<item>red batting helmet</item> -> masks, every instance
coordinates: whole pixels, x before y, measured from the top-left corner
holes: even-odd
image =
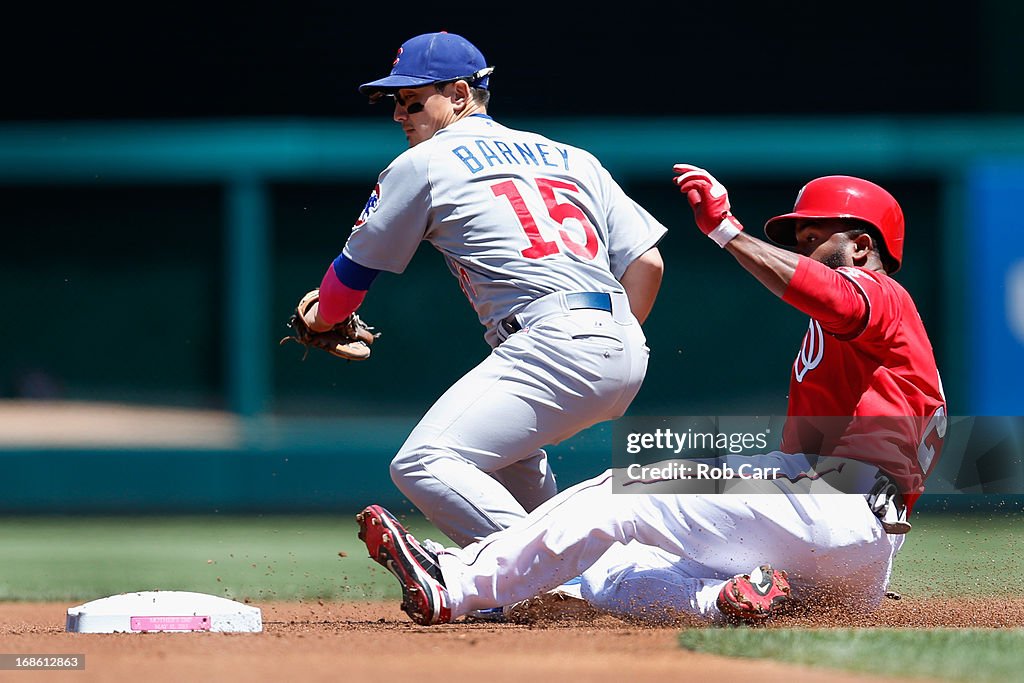
[[[774,217],[765,223],[764,230],[769,239],[778,244],[791,247],[796,245],[795,226],[796,219],[832,218],[853,219],[865,222],[877,228],[882,238],[881,252],[886,271],[891,274],[898,270],[902,261],[904,234],[904,217],[898,202],[888,191],[870,181],[850,176],[835,175],[817,178],[807,183],[798,194],[793,212]]]

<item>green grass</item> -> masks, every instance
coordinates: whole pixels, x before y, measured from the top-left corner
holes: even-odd
[[[365,547],[356,537],[357,527],[351,514],[334,517],[168,517],[72,518],[52,517],[0,519],[0,600],[86,600],[124,592],[147,590],[185,590],[255,601],[309,599],[394,599],[401,594],[394,578],[367,558]],[[443,536],[417,516],[406,520],[412,532],[445,541]]]
[[[971,514],[949,514],[923,513],[912,518],[913,528],[896,558],[891,583],[893,589],[908,595],[963,595],[982,596],[1003,594],[1008,577],[1024,576],[1024,515],[1011,513]]]
[[[1024,630],[946,629],[836,629],[829,630],[732,628],[728,629],[687,629],[680,633],[679,642],[686,649],[725,656],[774,659],[787,663],[847,670],[860,673],[884,675],[888,677],[918,677],[975,683],[998,683],[1020,679],[1024,658]]]
[[[358,541],[352,513],[333,516],[84,517],[0,517],[0,600],[78,600],[136,590],[190,590],[238,599],[283,600],[314,598],[337,599],[391,599],[399,596],[397,581],[366,557],[365,547]],[[891,587],[907,595],[997,595],[1008,577],[1024,575],[1024,522],[1020,515],[940,515],[932,513],[918,516],[897,561]],[[413,533],[443,541],[444,537],[417,515],[404,518]]]

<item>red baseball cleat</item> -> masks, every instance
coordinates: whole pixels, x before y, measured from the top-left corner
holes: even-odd
[[[728,580],[719,593],[717,604],[719,611],[726,616],[746,621],[762,621],[770,616],[772,612],[791,600],[791,588],[785,571],[773,569],[770,565],[766,564],[755,569],[749,574],[738,575]]]
[[[424,625],[451,622],[451,612],[449,598],[435,554],[428,551],[406,530],[390,512],[378,505],[370,505],[355,517],[360,527],[358,537],[366,543],[370,558],[382,565],[398,578],[403,590],[402,608],[414,622]]]

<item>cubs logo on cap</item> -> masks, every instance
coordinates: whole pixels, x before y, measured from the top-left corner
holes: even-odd
[[[483,54],[470,42],[460,35],[444,32],[438,32],[419,35],[406,41],[399,49],[388,76],[359,86],[359,93],[372,96],[405,88],[413,88],[434,83],[464,79],[474,87],[487,89],[489,82],[489,76],[494,67],[488,67]]]

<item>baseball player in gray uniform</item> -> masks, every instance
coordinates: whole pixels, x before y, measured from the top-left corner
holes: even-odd
[[[480,51],[462,36],[443,32],[418,35],[401,45],[390,75],[359,87],[372,101],[393,97],[393,118],[402,128],[411,146],[383,171],[342,252],[324,274],[319,301],[303,318],[313,330],[324,330],[356,311],[378,271],[402,273],[423,239],[440,251],[483,325],[491,353],[435,401],[390,464],[393,482],[436,527],[461,546],[509,526],[558,492],[544,449],[594,424],[621,416],[638,392],[646,372],[649,352],[641,325],[652,308],[664,269],[657,246],[667,229],[628,196],[589,152],[530,132],[506,128],[487,114],[491,70]]]

